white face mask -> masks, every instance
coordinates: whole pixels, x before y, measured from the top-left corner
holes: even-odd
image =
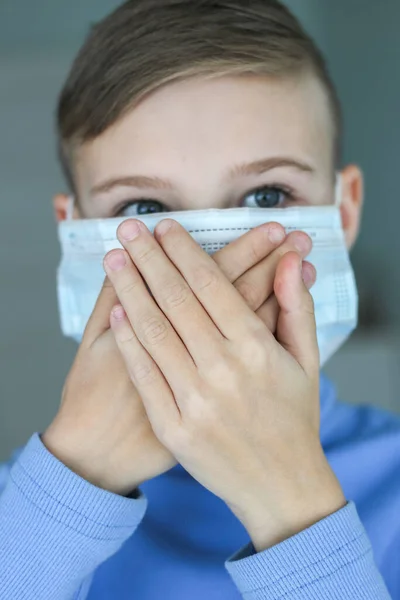
[[[256,226],[272,221],[281,223],[287,231],[302,230],[309,234],[313,241],[313,250],[307,258],[317,269],[317,281],[311,291],[314,300],[321,367],[340,346],[357,326],[358,297],[355,280],[344,238],[339,207],[341,197],[340,178],[338,178],[335,205],[278,209],[249,208],[217,209],[161,213],[137,217],[153,232],[157,223],[168,216],[179,222],[208,253],[212,254]],[[59,223],[59,239],[63,250],[58,272],[58,300],[63,334],[80,342],[87,322],[92,312],[104,280],[103,258],[110,249],[122,247],[116,236],[118,225],[127,218],[117,218],[72,220],[73,199],[71,199],[68,219]]]

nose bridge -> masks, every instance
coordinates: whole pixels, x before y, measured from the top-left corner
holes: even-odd
[[[228,208],[229,200],[223,188],[219,186],[200,186],[196,187],[192,186],[187,188],[180,198],[180,202],[183,210],[195,210],[218,209]]]
[[[223,183],[221,169],[215,161],[205,159],[203,154],[203,158],[199,161],[194,160],[190,166],[186,160],[185,165],[181,172],[180,177],[181,183],[179,193],[183,210],[220,209],[227,208],[230,202],[229,191]]]
[[[216,193],[207,193],[205,190],[203,193],[188,195],[187,193],[182,199],[182,210],[196,210],[219,209],[227,208],[228,206],[226,201],[220,194]]]

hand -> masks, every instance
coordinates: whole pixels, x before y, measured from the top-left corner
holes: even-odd
[[[176,459],[163,445],[154,434],[139,394],[130,378],[109,326],[110,311],[118,301],[113,287],[107,278],[85,331],[82,342],[64,387],[60,409],[54,420],[43,435],[42,440],[49,450],[72,470],[97,486],[119,494],[128,494],[143,482],[164,472],[176,464]],[[286,240],[283,227],[272,224],[266,228],[279,234],[271,243],[266,234],[265,227],[255,228],[213,255],[214,260],[234,284],[249,304],[274,332],[276,326],[277,304],[272,292],[273,278],[280,256],[290,250],[296,250],[305,258],[311,247],[311,240],[302,232],[291,233]],[[311,264],[304,262],[304,276],[310,286],[315,281],[315,271]]]
[[[117,301],[114,289],[106,277],[95,307],[85,330],[82,341],[64,386],[60,408],[55,418],[42,436],[42,441],[50,451],[70,469],[98,487],[126,496],[137,488],[140,483],[166,471],[176,464],[176,460],[154,435],[139,394],[128,375],[126,368],[109,326],[110,311]]]
[[[217,265],[177,222],[165,219],[155,229],[155,239],[140,221],[127,220],[118,228],[118,238],[126,250],[113,250],[106,255],[104,266],[121,304],[112,311],[111,326],[130,375],[142,399],[153,430],[158,439],[197,480],[227,503],[249,531],[256,549],[279,541],[340,508],[345,503],[342,491],[324,456],[319,439],[319,359],[312,299],[301,277],[301,257],[290,251],[279,262],[274,283],[274,291],[280,309],[275,337]],[[163,232],[163,225],[171,226]],[[138,227],[133,238],[135,223]]]

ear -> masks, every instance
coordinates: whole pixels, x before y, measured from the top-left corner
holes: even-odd
[[[364,190],[363,175],[361,169],[355,165],[349,165],[341,171],[342,179],[342,195],[340,208],[343,228],[345,233],[346,242],[348,249],[351,249],[357,238],[359,230],[361,218],[364,196]]]
[[[68,207],[69,201],[69,196],[62,194],[56,194],[53,199],[53,206],[55,218],[57,223],[61,221],[66,220],[67,216]],[[72,214],[73,219],[80,219],[81,217],[80,212],[75,202],[73,212],[73,216]]]

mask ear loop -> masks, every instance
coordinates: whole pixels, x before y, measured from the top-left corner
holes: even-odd
[[[339,208],[341,206],[342,200],[342,193],[343,189],[342,176],[340,172],[336,173],[335,195],[335,206]]]
[[[69,222],[70,221],[73,219],[73,215],[75,200],[73,195],[69,195],[71,196],[68,196],[68,201],[66,213],[66,218]]]

